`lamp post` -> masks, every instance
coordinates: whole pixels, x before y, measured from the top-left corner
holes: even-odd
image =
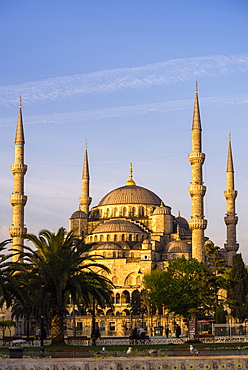
[[[44,358],[44,313],[45,309],[44,307],[45,293],[45,289],[46,277],[48,273],[48,272],[43,266],[38,272],[39,275],[41,280],[41,306],[40,325],[40,358]]]

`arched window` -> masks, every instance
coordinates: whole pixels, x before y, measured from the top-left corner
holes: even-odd
[[[110,309],[106,312],[106,316],[113,316],[114,314],[113,310]]]
[[[121,303],[130,303],[130,294],[126,289],[124,292],[123,290],[121,301]]]
[[[129,241],[132,241],[132,234],[129,234]]]
[[[116,304],[119,304],[120,302],[120,295],[118,292],[116,295]]]
[[[103,235],[100,235],[100,241],[103,241]]]
[[[106,239],[108,242],[110,239],[110,238],[109,234],[107,234]]]
[[[125,239],[125,235],[123,233],[121,238],[123,242]]]
[[[130,311],[128,309],[124,309],[122,312],[122,315],[125,316],[129,316],[130,315]]]
[[[136,241],[139,241],[139,236],[140,235],[136,234]]]
[[[94,236],[94,240],[96,243],[97,239],[97,235]]]
[[[135,207],[132,207],[131,212],[131,214],[134,218],[135,214]]]
[[[119,210],[115,207],[113,212],[113,216],[116,217],[117,215],[117,210]]]
[[[114,241],[117,241],[117,235],[115,233],[114,237]]]
[[[113,254],[113,258],[116,258],[116,252],[114,250]]]
[[[90,236],[90,244],[92,241],[92,236]]]
[[[134,258],[134,254],[135,253],[131,252],[130,257],[133,258]]]

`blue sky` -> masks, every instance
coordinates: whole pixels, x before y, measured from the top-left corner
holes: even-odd
[[[191,180],[191,168],[187,158],[191,150],[191,128],[195,83],[198,79],[201,115],[203,131],[203,151],[206,155],[204,170],[204,181],[207,188],[205,199],[205,213],[208,220],[207,236],[222,248],[225,241],[225,200],[224,195],[227,146],[227,133],[231,132],[235,171],[235,186],[239,193],[236,203],[238,216],[237,237],[243,256],[248,264],[247,198],[248,178],[247,170],[248,142],[247,116],[248,90],[247,78],[248,66],[248,2],[239,0],[207,1],[126,0],[16,1],[1,0],[0,5],[0,53],[0,129],[1,133],[0,158],[1,181],[0,186],[0,240],[7,238],[12,212],[9,200],[13,187],[13,178],[10,167],[13,162],[15,127],[17,118],[19,94],[23,99],[23,116],[25,128],[25,163],[29,166],[25,179],[25,193],[28,197],[25,213],[25,221],[29,232],[36,233],[44,228],[54,230],[61,226],[68,227],[68,218],[78,207],[78,198],[81,194],[81,176],[84,147],[87,138],[89,151],[92,205],[96,205],[107,192],[126,183],[129,172],[129,163],[133,161],[134,179],[137,184],[152,190],[160,196],[176,216],[179,210],[182,216],[189,220],[191,213],[191,200],[187,190]]]

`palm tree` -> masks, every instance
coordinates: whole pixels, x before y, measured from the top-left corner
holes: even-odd
[[[12,273],[10,269],[9,268],[11,255],[10,253],[6,254],[4,253],[8,244],[11,243],[11,239],[8,239],[0,243],[0,307],[2,307],[6,303],[6,307],[10,307],[12,303],[13,298],[17,295],[21,301],[21,297],[20,293],[21,293],[17,288],[16,282]]]
[[[46,269],[47,275],[44,289],[49,303],[49,312],[51,324],[52,344],[64,344],[64,318],[69,297],[72,304],[76,305],[83,302],[89,304],[93,295],[97,302],[102,302],[102,298],[106,302],[110,301],[111,290],[112,284],[109,279],[99,274],[99,271],[105,270],[109,273],[108,268],[101,264],[95,263],[93,258],[88,255],[91,245],[86,245],[80,240],[76,239],[73,230],[67,233],[62,226],[58,231],[53,233],[48,230],[44,230],[40,231],[38,236],[31,234],[26,234],[25,239],[32,242],[36,249],[28,246],[23,246],[23,251],[15,251],[19,256],[19,260],[15,265],[15,269],[19,271],[15,274],[23,290],[36,292],[40,290],[41,284],[39,273],[40,269]]]

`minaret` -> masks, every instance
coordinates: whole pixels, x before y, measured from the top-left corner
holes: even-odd
[[[27,201],[27,196],[24,195],[24,176],[27,170],[27,165],[24,164],[24,143],[25,145],[24,135],[22,115],[22,100],[20,96],[20,102],[17,125],[16,129],[15,146],[15,152],[14,163],[11,167],[12,172],[14,177],[14,181],[13,192],[10,198],[10,200],[12,207],[12,225],[9,230],[10,234],[12,238],[12,247],[21,251],[22,249],[21,245],[25,244],[24,243],[24,235],[28,232],[24,224],[24,207]],[[12,258],[13,262],[17,260],[18,256],[13,256]]]
[[[224,195],[226,199],[226,215],[224,219],[226,226],[226,232],[227,238],[226,242],[224,246],[228,253],[228,265],[232,265],[232,258],[234,254],[238,251],[239,245],[236,240],[236,226],[238,222],[238,218],[235,212],[235,200],[238,193],[235,189],[234,184],[234,170],[232,154],[231,141],[230,135],[229,133],[228,142],[227,168],[226,171],[226,190],[224,191]]]
[[[82,176],[82,195],[79,199],[79,202],[81,206],[81,210],[87,214],[88,216],[89,210],[89,206],[91,202],[92,198],[90,197],[89,196],[89,185],[90,181],[89,170],[88,160],[87,145],[87,141],[86,143],[85,152],[84,156],[84,160]]]
[[[192,184],[189,188],[189,192],[192,199],[192,211],[191,220],[189,220],[189,226],[192,231],[192,257],[197,259],[199,261],[204,262],[204,255],[203,251],[204,239],[204,231],[207,226],[207,220],[204,219],[204,208],[203,199],[206,191],[206,187],[203,184],[202,168],[205,158],[205,154],[201,150],[201,123],[199,106],[198,95],[198,85],[196,82],[196,89],[194,105],[194,110],[192,126],[192,152],[188,156],[190,163],[192,167]]]

